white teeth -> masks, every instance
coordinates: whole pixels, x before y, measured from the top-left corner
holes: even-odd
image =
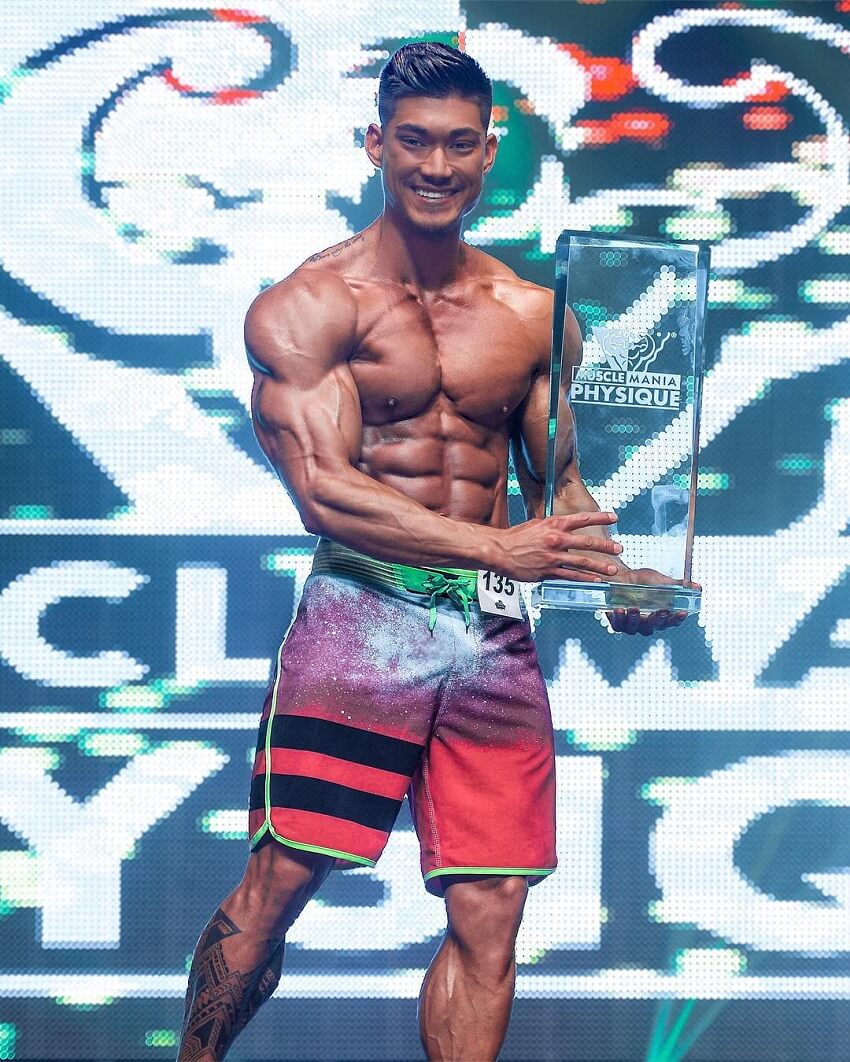
[[[454,193],[451,192],[442,192],[428,191],[417,189],[415,194],[428,199],[441,199],[446,198]]]

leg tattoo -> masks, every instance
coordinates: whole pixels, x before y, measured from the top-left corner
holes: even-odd
[[[196,949],[189,979],[179,1062],[205,1062],[222,1059],[237,1035],[254,1015],[262,1003],[270,997],[279,980],[283,953],[282,942],[271,940],[265,942],[266,955],[258,965],[246,971],[233,968],[225,959],[223,942],[243,932],[219,907],[204,931]]]

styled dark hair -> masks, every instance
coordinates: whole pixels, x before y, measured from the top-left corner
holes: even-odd
[[[488,128],[492,104],[492,90],[490,81],[478,63],[467,54],[445,44],[433,41],[420,41],[407,44],[395,51],[381,71],[378,92],[378,107],[381,124],[386,124],[393,116],[397,101],[405,97],[418,96],[441,98],[456,96],[469,99],[478,104],[484,129]]]

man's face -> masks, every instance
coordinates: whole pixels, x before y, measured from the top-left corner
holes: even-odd
[[[393,117],[382,127],[370,125],[365,144],[371,161],[381,168],[386,203],[422,232],[436,234],[459,229],[462,216],[474,208],[480,195],[483,177],[493,164],[496,148],[496,137],[486,134],[477,102],[460,97],[437,98],[416,96],[399,99]]]

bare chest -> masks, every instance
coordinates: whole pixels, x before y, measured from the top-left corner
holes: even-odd
[[[401,298],[378,307],[370,307],[363,315],[361,336],[351,361],[351,370],[360,395],[364,424],[376,425],[423,416],[436,405],[447,406],[464,418],[494,429],[511,416],[527,394],[537,361],[527,329],[509,308],[495,300],[477,302],[440,302],[426,307],[414,298]]]

